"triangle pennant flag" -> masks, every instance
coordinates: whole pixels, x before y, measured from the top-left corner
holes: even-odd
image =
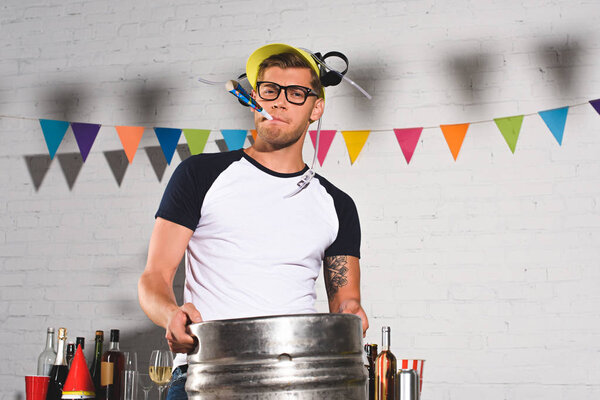
[[[204,150],[208,138],[211,130],[201,129],[183,129],[183,133],[189,147],[190,153],[192,155],[201,154]]]
[[[495,122],[502,134],[505,140],[514,155],[523,119],[523,115],[509,117],[499,118],[494,119]]]
[[[166,160],[169,166],[176,149],[177,144],[181,135],[181,129],[171,128],[159,128],[155,127],[154,130],[156,135],[158,139]]]
[[[62,153],[57,156],[61,169],[66,180],[70,191],[73,189],[75,182],[82,168],[83,164],[83,160],[80,153],[75,152],[73,153]]]
[[[144,127],[134,126],[117,126],[115,127],[119,137],[128,160],[130,165],[132,163],[145,129]]]
[[[537,112],[541,117],[557,141],[559,145],[562,145],[562,142],[569,106],[560,108]]]
[[[242,148],[246,139],[247,130],[243,130],[223,129],[221,132],[224,139],[227,147],[229,151],[238,150]]]
[[[96,138],[101,125],[99,124],[82,123],[72,122],[71,126],[84,163],[85,162],[93,144]]]
[[[62,141],[67,130],[70,124],[66,121],[53,120],[43,119],[39,119],[39,120],[43,133],[48,149],[49,153],[51,159],[53,159],[59,146]]]
[[[423,129],[421,126],[417,128],[394,129],[395,135],[400,146],[407,163],[409,164]]]
[[[470,124],[465,122],[464,124],[440,125],[442,131],[446,141],[455,161],[456,161],[461,148],[468,129]]]
[[[342,135],[343,135],[350,158],[352,164],[355,162],[362,149],[363,148],[370,133],[370,129],[365,131],[342,131]]]
[[[256,141],[257,133],[257,131],[255,130],[250,130],[251,135],[254,141]]]
[[[592,100],[588,102],[593,106],[596,111],[596,112],[600,114],[600,99],[594,99],[596,100]]]
[[[113,150],[111,151],[105,151],[104,155],[116,181],[119,187],[121,186],[126,170],[130,163],[124,150]]]
[[[320,166],[322,166],[325,159],[329,150],[337,130],[321,130],[320,132],[318,153],[317,156]],[[317,130],[310,130],[310,137],[314,148],[316,149]]]

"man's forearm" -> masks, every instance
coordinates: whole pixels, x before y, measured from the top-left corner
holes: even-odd
[[[140,304],[143,310],[150,319],[156,324],[166,329],[170,316],[179,309],[178,308],[172,286],[159,275],[151,273],[144,272],[140,278],[138,284],[138,295]]]

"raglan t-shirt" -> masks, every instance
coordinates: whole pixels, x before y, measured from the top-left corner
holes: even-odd
[[[194,232],[186,248],[185,269],[184,302],[192,302],[205,320],[215,320],[269,315],[315,313],[315,283],[325,257],[340,255],[360,257],[360,229],[357,211],[353,199],[316,173],[307,187],[294,196],[285,197],[297,189],[297,184],[308,169],[306,165],[301,172],[285,174],[269,170],[241,150],[222,153],[202,154],[189,157],[176,168],[166,188],[156,216],[186,227]],[[177,355],[176,364],[185,364],[185,357]]]

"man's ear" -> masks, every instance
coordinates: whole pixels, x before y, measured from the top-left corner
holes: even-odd
[[[322,98],[318,98],[315,102],[311,113],[310,118],[311,123],[319,119],[322,115],[324,111],[324,99]]]

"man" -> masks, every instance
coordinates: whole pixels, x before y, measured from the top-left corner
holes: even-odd
[[[177,352],[176,363],[169,399],[184,395],[185,353],[193,350],[195,341],[186,325],[206,320],[225,319],[269,315],[314,313],[315,282],[323,262],[330,312],[352,313],[362,318],[364,334],[369,323],[360,303],[360,275],[359,266],[360,228],[355,206],[351,198],[317,174],[303,191],[289,197],[308,168],[302,159],[302,148],[309,125],[321,117],[324,107],[324,91],[320,83],[318,66],[308,53],[287,45],[273,44],[258,49],[249,58],[246,71],[253,90],[252,95],[274,119],[270,121],[254,111],[257,138],[250,148],[230,152],[192,156],[179,165],[169,182],[158,210],[149,248],[147,265],[139,281],[139,298],[142,308],[152,321],[166,330],[166,338],[172,351]],[[185,253],[186,280],[183,306],[177,306],[172,286],[177,266]]]

